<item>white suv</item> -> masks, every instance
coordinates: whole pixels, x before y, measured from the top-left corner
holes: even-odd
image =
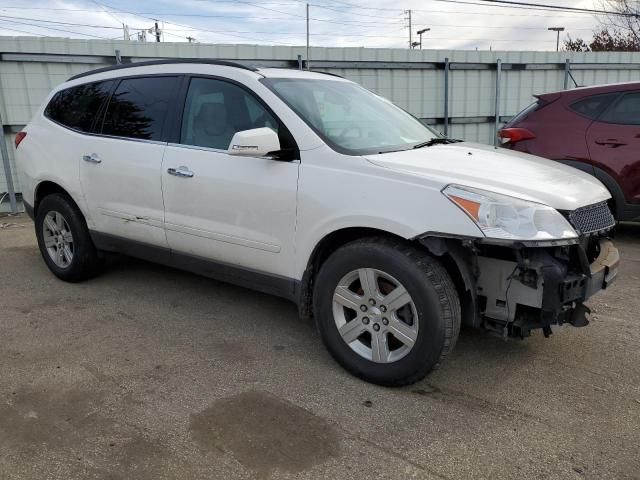
[[[314,316],[323,340],[337,361],[356,376],[384,385],[403,385],[421,379],[453,349],[461,324],[484,329],[502,336],[523,337],[538,327],[548,336],[552,325],[586,325],[588,309],[582,302],[614,280],[620,257],[606,234],[615,224],[607,205],[609,194],[599,181],[581,171],[525,154],[447,139],[388,101],[347,80],[327,74],[283,69],[257,69],[229,62],[179,60],[120,65],[75,76],[55,90],[15,142],[25,205],[34,220],[40,250],[49,269],[62,280],[81,281],[98,273],[105,252],[118,252],[181,268],[295,300],[303,317]]]

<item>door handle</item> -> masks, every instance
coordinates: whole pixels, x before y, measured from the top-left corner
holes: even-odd
[[[620,141],[616,139],[607,139],[605,140],[595,140],[595,143],[599,145],[609,146],[614,148],[616,147],[628,145],[624,142]]]
[[[94,153],[93,153],[89,155],[83,155],[83,157],[82,157],[85,162],[97,164],[101,163],[102,161],[98,155]]]
[[[177,168],[169,168],[167,169],[167,173],[174,176],[186,178],[190,178],[194,176],[194,172],[190,171],[187,166],[181,166]]]

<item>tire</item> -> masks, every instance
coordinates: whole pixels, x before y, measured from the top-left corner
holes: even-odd
[[[47,266],[54,275],[63,280],[70,282],[79,282],[93,277],[99,273],[102,266],[102,262],[90,236],[84,217],[74,202],[68,195],[57,193],[46,196],[40,203],[38,207],[35,222],[36,235],[40,251]]]
[[[372,383],[387,386],[403,386],[419,381],[440,364],[454,347],[458,336],[461,322],[460,303],[454,284],[444,267],[427,253],[405,242],[381,238],[368,238],[349,243],[333,253],[322,266],[316,278],[314,290],[314,313],[323,342],[336,361],[354,375]],[[375,287],[365,289],[362,280]]]

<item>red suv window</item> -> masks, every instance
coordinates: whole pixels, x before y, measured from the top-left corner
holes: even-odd
[[[587,117],[591,119],[595,119],[620,95],[617,93],[612,93],[608,94],[604,94],[589,96],[582,99],[570,105],[570,108],[579,114]]]
[[[603,122],[628,125],[640,125],[640,92],[635,92],[633,93],[627,93],[620,98],[604,113],[600,119]]]

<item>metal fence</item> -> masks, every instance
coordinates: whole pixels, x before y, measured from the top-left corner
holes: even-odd
[[[152,43],[31,37],[0,37],[0,121],[6,140],[0,147],[4,167],[0,172],[0,210],[9,206],[1,201],[5,196],[11,199],[11,208],[15,208],[13,194],[4,196],[3,192],[21,192],[15,176],[13,137],[28,121],[51,89],[75,74],[118,62],[133,62],[163,58],[213,58],[233,60],[258,66],[293,68],[308,68],[335,73],[357,82],[393,102],[452,137],[493,144],[498,126],[533,101],[531,95],[578,86],[640,80],[640,53],[618,52],[581,53],[569,52],[463,51],[311,47],[308,64],[305,47],[260,46],[256,45],[220,45],[177,43]]]

